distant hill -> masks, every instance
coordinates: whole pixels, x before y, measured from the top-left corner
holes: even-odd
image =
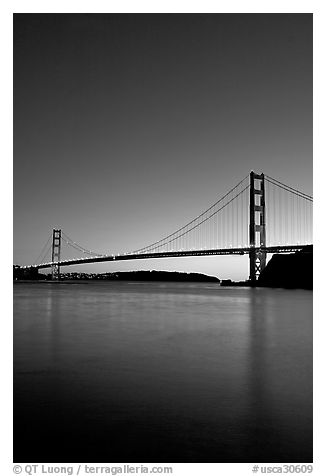
[[[217,278],[212,276],[208,276],[200,273],[184,273],[178,272],[156,271],[134,271],[132,272],[120,272],[114,273],[114,279],[123,280],[148,281],[170,281],[174,282],[178,281],[187,282],[217,282],[221,281]]]
[[[313,246],[307,246],[301,251],[289,254],[275,254],[268,263],[265,269],[262,271],[258,281],[258,286],[271,287],[296,288],[307,289],[313,289]]]
[[[209,276],[199,273],[188,273],[159,271],[131,271],[129,272],[99,273],[78,273],[74,272],[70,273],[61,273],[61,278],[63,281],[70,280],[100,280],[115,281],[119,280],[138,281],[150,281],[183,282],[221,282],[217,277]],[[14,266],[14,280],[51,280],[51,274],[44,275],[35,270],[23,270],[18,266]]]

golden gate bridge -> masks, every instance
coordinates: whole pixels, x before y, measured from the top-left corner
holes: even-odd
[[[312,207],[313,197],[264,174],[258,174],[252,171],[207,209],[180,228],[155,242],[136,250],[116,254],[108,253],[99,253],[85,248],[74,241],[62,229],[53,229],[39,256],[33,265],[20,267],[33,270],[51,268],[53,281],[60,279],[60,268],[64,266],[111,261],[119,261],[192,256],[229,255],[248,255],[250,266],[249,280],[254,283],[266,265],[267,253],[286,253],[301,250],[308,245],[312,245],[312,224],[313,212]],[[62,259],[62,250],[63,244],[81,253],[82,257]],[[50,254],[49,261],[44,260]]]

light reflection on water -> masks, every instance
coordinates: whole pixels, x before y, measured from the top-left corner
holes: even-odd
[[[312,460],[312,292],[274,289],[223,288],[207,283],[122,283],[20,283],[14,286],[14,339],[15,461],[89,461],[248,462],[308,462]]]

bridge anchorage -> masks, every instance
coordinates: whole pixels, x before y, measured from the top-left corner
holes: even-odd
[[[157,241],[134,251],[117,254],[101,254],[84,248],[70,238],[60,229],[54,229],[37,260],[38,264],[21,267],[21,272],[34,272],[39,269],[51,268],[53,280],[60,280],[60,267],[99,262],[195,256],[232,255],[249,255],[249,281],[254,286],[266,265],[267,254],[296,252],[312,244],[312,197],[262,173],[258,174],[252,171],[210,207],[180,228]],[[63,242],[84,255],[75,258],[62,259],[62,246]],[[51,252],[51,259],[45,259]]]

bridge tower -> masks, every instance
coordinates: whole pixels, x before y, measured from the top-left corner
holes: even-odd
[[[52,280],[59,280],[60,278],[60,265],[58,264],[60,260],[61,248],[61,229],[53,229],[52,242],[52,267],[51,265],[52,273]]]
[[[266,233],[265,210],[265,191],[264,174],[257,174],[251,171],[250,176],[250,185],[249,226],[249,240],[250,248],[254,248],[249,254],[250,271],[249,278],[250,282],[254,285],[262,270],[266,267],[266,251],[262,251],[256,248],[266,247]]]

